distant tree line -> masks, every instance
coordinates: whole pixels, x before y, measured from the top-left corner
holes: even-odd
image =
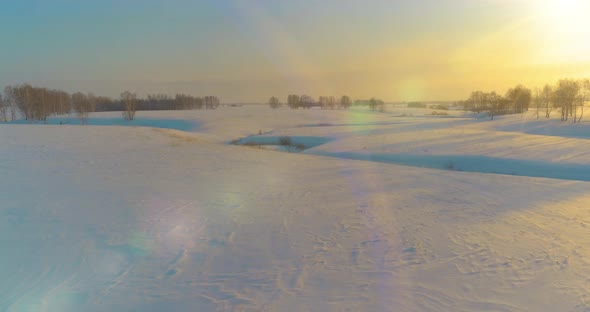
[[[384,101],[379,99],[373,98],[366,100],[355,100],[354,103],[355,106],[368,106],[372,111],[378,110],[383,112],[385,103]]]
[[[534,91],[521,85],[509,89],[503,96],[494,92],[473,91],[467,100],[460,101],[459,103],[465,110],[472,111],[476,113],[487,112],[491,119],[498,115],[521,113],[528,111],[531,107],[535,109],[537,118],[542,114],[548,119],[554,109],[558,109],[561,114],[561,120],[566,121],[571,118],[574,123],[580,122],[583,116],[584,112],[585,103],[590,100],[590,81],[587,79],[561,79],[555,85],[547,84],[541,88],[536,88]]]
[[[4,90],[4,94],[0,93],[0,121],[4,122],[16,120],[20,117],[26,120],[46,122],[47,118],[55,115],[76,114],[83,124],[87,124],[89,112],[121,111],[124,119],[133,121],[136,111],[155,110],[183,110],[206,109],[215,109],[219,107],[221,101],[215,96],[196,97],[178,93],[174,98],[164,94],[151,94],[144,98],[138,98],[136,94],[128,91],[123,92],[117,100],[103,96],[95,96],[94,94],[77,92],[72,94],[59,90],[36,87],[26,84],[21,85],[7,86]]]
[[[413,101],[415,102],[408,102],[407,105],[408,108],[425,108],[427,107],[426,103],[419,102]]]
[[[286,106],[292,109],[300,109],[298,108],[308,109],[314,107],[331,110],[338,109],[349,109],[353,104],[352,100],[348,95],[344,95],[339,98],[332,96],[319,96],[317,102],[312,96],[304,95],[291,94],[287,96]],[[366,105],[370,106],[372,110],[375,110],[378,105],[383,105],[383,101],[379,100],[373,98],[373,99],[365,101],[357,100],[353,103],[356,105]],[[283,105],[276,96],[272,96],[268,102],[269,106],[274,109],[281,107]]]
[[[220,103],[219,99],[214,96],[196,97],[184,94],[176,94],[175,97],[171,97],[165,94],[149,94],[146,99],[139,99],[137,104],[138,106],[138,110],[190,110],[211,109],[215,109],[219,107]]]

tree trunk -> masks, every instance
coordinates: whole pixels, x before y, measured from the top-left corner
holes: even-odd
[[[573,123],[576,123],[577,119],[577,106],[573,106]]]
[[[578,122],[580,122],[582,118],[584,111],[585,99],[583,96],[581,104],[581,112],[580,116],[578,120]]]

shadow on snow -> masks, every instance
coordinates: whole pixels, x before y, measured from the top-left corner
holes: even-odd
[[[183,120],[179,119],[155,119],[138,117],[131,121],[125,120],[121,117],[117,118],[108,118],[90,117],[87,122],[87,125],[94,126],[124,126],[147,127],[170,129],[185,131],[194,131],[198,129],[198,123],[194,121]],[[38,121],[34,122],[25,120],[19,120],[9,123],[12,124],[36,124],[61,125],[59,124],[68,125],[82,125],[80,119],[73,117],[53,117],[47,119],[47,122]]]
[[[251,145],[274,146],[282,146],[286,145],[295,147],[300,146],[300,151],[322,145],[334,140],[331,138],[320,137],[306,136],[249,136],[229,143],[239,145]],[[288,142],[281,142],[287,138]]]
[[[310,154],[340,158],[378,162],[426,168],[459,171],[498,174],[559,179],[569,180],[586,181],[590,181],[590,165],[578,164],[570,164],[500,158],[482,156],[458,155],[423,155],[401,154],[369,154],[342,152],[333,153],[315,152]]]

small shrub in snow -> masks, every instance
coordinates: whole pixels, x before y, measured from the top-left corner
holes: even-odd
[[[126,91],[121,94],[120,99],[121,97],[121,102],[124,106],[124,111],[123,109],[122,114],[125,120],[129,120],[130,121],[134,119],[137,109],[137,95],[128,91]]]
[[[260,149],[261,145],[261,144],[258,143],[253,141],[250,141],[243,143],[243,145],[253,147],[259,147]]]
[[[279,145],[286,146],[291,146],[292,144],[291,138],[286,136],[283,136],[279,138]]]
[[[454,170],[456,169],[453,161],[449,161],[446,165],[446,169],[450,170]]]

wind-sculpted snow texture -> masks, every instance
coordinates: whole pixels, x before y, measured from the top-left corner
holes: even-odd
[[[561,125],[548,120],[543,130],[519,127],[533,121],[519,116],[506,116],[492,122],[450,110],[451,118],[432,117],[428,110],[407,110],[378,113],[357,109],[349,111],[292,110],[245,106],[204,112],[140,112],[144,118],[194,121],[194,132],[144,127],[57,125],[0,125],[0,311],[448,311],[588,311],[590,307],[590,186],[588,177],[589,141],[581,134],[566,137],[542,135]],[[256,136],[301,138],[323,143],[295,154],[228,144],[231,140]],[[89,118],[111,118],[110,114],[92,114]]]

